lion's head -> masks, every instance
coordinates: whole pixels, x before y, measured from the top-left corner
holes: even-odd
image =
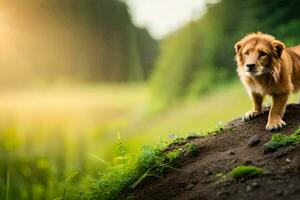
[[[247,75],[245,76],[250,76],[254,77],[259,76],[266,74],[271,74],[274,78],[276,82],[279,78],[281,63],[281,59],[282,52],[285,47],[284,43],[280,41],[275,39],[273,36],[259,32],[257,33],[252,33],[246,36],[238,42],[235,45],[236,56],[236,60],[238,65],[238,73],[242,76]]]

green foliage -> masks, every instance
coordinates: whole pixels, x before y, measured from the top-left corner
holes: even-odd
[[[49,143],[43,142],[40,137],[37,141],[34,137],[25,146],[21,145],[24,141],[19,137],[16,127],[12,126],[8,128],[0,130],[0,199],[32,199],[32,200],[45,199],[115,199],[121,195],[128,193],[147,177],[158,177],[177,166],[181,154],[180,150],[164,151],[160,148],[144,147],[138,157],[130,156],[127,152],[119,134],[117,146],[118,156],[115,160],[114,164],[110,164],[98,156],[95,157],[100,162],[92,169],[87,169],[85,154],[76,154],[76,158],[73,160],[65,154],[67,141],[60,136],[53,133],[53,137],[47,138]],[[44,150],[37,147],[42,141],[44,146],[51,146],[53,149],[47,149],[47,152],[40,152]],[[76,146],[76,149],[86,149],[82,142],[83,138],[77,138],[80,146]],[[100,173],[100,177],[95,180],[95,172]],[[101,171],[101,165],[105,165],[106,169]],[[69,144],[75,142],[68,139]],[[30,148],[36,148],[36,151]],[[26,150],[25,154],[21,153]],[[77,166],[75,169],[73,165]]]
[[[166,156],[164,163],[165,162],[170,164],[170,166],[174,166],[178,165],[178,161],[180,157],[181,153],[182,152],[178,149],[175,149],[175,150],[168,152],[167,152],[165,156]]]
[[[152,70],[157,53],[157,42],[151,36],[147,30],[138,28],[133,25],[126,3],[119,0],[64,0],[60,1],[56,0],[29,0],[25,1],[9,0],[4,0],[1,4],[1,11],[7,8],[8,18],[20,21],[18,24],[8,22],[12,30],[24,29],[24,33],[12,32],[15,36],[14,37],[25,43],[21,46],[15,46],[11,44],[12,49],[17,48],[26,53],[23,54],[9,53],[0,55],[1,65],[9,69],[26,69],[26,73],[21,77],[13,73],[10,74],[10,79],[0,75],[0,81],[4,81],[10,83],[30,83],[36,80],[54,80],[61,79],[87,81],[138,81],[145,80],[149,75]],[[11,11],[10,6],[17,11],[20,15],[15,16]],[[27,34],[30,35],[30,43],[26,44]],[[28,28],[26,21],[31,21],[31,28]],[[42,51],[40,51],[41,46],[48,46]],[[9,39],[8,35],[2,35],[3,38]],[[4,57],[6,60],[2,61]]]
[[[246,177],[251,177],[259,175],[262,175],[264,173],[264,169],[254,166],[237,166],[239,167],[235,167],[230,173],[230,176],[236,179],[238,179]]]
[[[200,155],[199,154],[200,152],[198,146],[192,143],[187,143],[185,146],[189,153],[190,153],[194,156]]]
[[[121,164],[116,165],[109,168],[91,185],[90,190],[80,197],[83,199],[92,199],[107,200],[120,198],[121,194],[127,196],[128,193],[139,184],[147,177],[158,177],[164,174],[169,170],[175,167],[180,156],[180,150],[175,150],[168,152],[164,152],[158,148],[154,148],[148,146],[143,148],[141,153],[139,157],[135,158],[131,157]]]
[[[73,170],[67,166],[71,160],[63,162],[67,158],[65,154],[65,140],[60,136],[52,132],[53,136],[48,138],[48,143],[44,143],[44,148],[47,148],[48,144],[52,149],[47,149],[47,153],[43,152],[44,150],[41,146],[43,134],[41,130],[38,141],[32,136],[29,141],[24,141],[24,138],[20,136],[19,130],[13,125],[0,128],[0,199],[18,199],[23,200],[30,199],[34,200],[43,199],[53,199],[62,196],[62,199],[66,199],[72,196],[72,191],[81,188],[80,184],[78,180],[84,181],[83,173],[75,182],[71,182],[74,178],[75,174],[68,177],[69,172],[66,168]],[[77,164],[81,162],[80,158],[78,158]]]
[[[272,135],[272,136],[271,140],[266,143],[265,146],[266,151],[272,152],[275,151],[280,148],[283,147],[295,144],[300,142],[300,128],[298,128],[293,134],[289,135],[276,134]]]

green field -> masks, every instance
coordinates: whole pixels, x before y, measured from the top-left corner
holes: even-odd
[[[0,154],[1,158],[0,171],[0,199],[51,199],[61,197],[65,188],[65,183],[70,176],[76,174],[72,180],[72,190],[84,186],[87,182],[100,173],[111,163],[117,162],[119,134],[127,152],[135,155],[143,145],[155,145],[169,140],[169,135],[186,136],[190,134],[200,134],[223,125],[230,120],[240,116],[251,108],[251,104],[241,84],[233,84],[224,88],[220,87],[214,92],[174,107],[160,113],[150,114],[151,109],[148,99],[148,92],[144,85],[103,85],[81,86],[39,87],[24,89],[2,91],[0,95]]]

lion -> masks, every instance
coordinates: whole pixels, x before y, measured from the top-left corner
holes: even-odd
[[[274,131],[282,128],[286,126],[286,123],[283,119],[289,95],[293,92],[300,90],[300,45],[288,48],[286,48],[285,44],[271,35],[259,32],[249,34],[236,43],[234,47],[236,52],[237,72],[241,80],[253,102],[253,109],[243,116],[243,120],[247,121],[260,115],[263,113],[262,108],[263,100],[266,95],[272,96],[272,105],[271,105],[266,126],[266,131]]]

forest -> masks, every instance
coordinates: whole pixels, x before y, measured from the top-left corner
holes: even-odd
[[[0,199],[36,200],[45,199],[123,199],[125,194],[130,196],[133,190],[143,183],[143,179],[151,175],[161,177],[167,169],[172,168],[178,156],[178,151],[171,151],[164,155],[160,150],[173,141],[180,141],[182,137],[192,137],[222,130],[227,122],[240,116],[250,108],[251,103],[241,85],[237,80],[234,45],[238,40],[248,33],[260,31],[271,34],[289,46],[300,44],[300,1],[294,0],[287,1],[281,0],[234,0],[206,1],[205,11],[196,19],[192,19],[186,24],[159,40],[152,37],[146,27],[139,27],[134,24],[127,0],[2,0],[0,6],[0,151]],[[188,152],[195,152],[195,146],[187,144],[183,149]],[[293,96],[290,101],[297,99]]]
[[[143,28],[138,28],[133,25],[125,2],[106,0],[54,0],[50,1],[44,0],[39,0],[17,1],[3,1],[1,7],[5,29],[2,36],[9,44],[1,47],[4,52],[11,51],[13,56],[7,57],[6,54],[1,54],[1,59],[2,73],[9,73],[9,77],[2,75],[0,79],[2,83],[8,85],[29,83],[36,81],[55,81],[59,79],[68,80],[97,82],[114,81],[124,82],[129,81],[142,81],[148,78],[153,66],[154,60],[158,52],[157,43],[149,34],[147,30]],[[24,74],[15,74],[15,69]],[[19,50],[23,54],[18,54]],[[13,38],[18,39],[11,41]]]

